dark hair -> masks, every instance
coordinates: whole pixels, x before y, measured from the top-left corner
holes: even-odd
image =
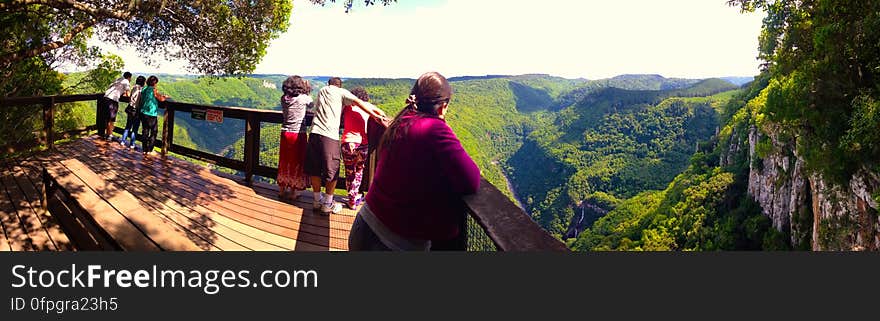
[[[442,106],[450,101],[452,94],[452,87],[444,76],[436,72],[428,72],[419,77],[412,89],[409,97],[406,102],[406,107],[399,113],[388,127],[380,140],[379,149],[391,148],[394,142],[406,136],[410,125],[414,121],[421,118],[439,118],[439,110]]]
[[[289,77],[283,82],[282,87],[283,94],[288,96],[295,97],[301,95],[306,95],[311,93],[311,86],[308,80],[304,79],[298,75],[294,75]]]
[[[128,79],[133,75],[129,72],[125,72],[123,75],[123,78]]]
[[[159,81],[158,77],[154,76],[150,76],[147,80],[147,86],[155,86],[158,82]]]
[[[333,77],[329,79],[328,82],[329,85],[333,85],[338,87],[342,87],[342,80],[338,77]]]
[[[364,87],[358,86],[351,90],[351,93],[363,101],[368,102],[369,102],[370,98],[369,94],[367,92]]]
[[[143,76],[138,76],[136,80],[136,84],[142,86],[144,86],[146,81],[146,78]]]
[[[444,76],[436,72],[428,72],[419,77],[413,87],[407,100],[407,108],[413,109],[425,113],[433,115],[438,115],[439,108],[450,101],[452,94],[452,87]]]

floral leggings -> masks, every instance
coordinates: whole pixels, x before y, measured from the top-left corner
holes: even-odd
[[[349,203],[353,203],[357,199],[362,181],[364,168],[366,163],[367,155],[368,145],[355,143],[342,143],[342,156],[345,167],[345,173],[348,190]]]

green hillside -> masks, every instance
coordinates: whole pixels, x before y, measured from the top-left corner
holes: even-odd
[[[750,249],[875,250],[879,249],[878,226],[880,135],[880,91],[876,79],[880,58],[876,45],[880,36],[880,3],[870,1],[842,2],[838,1],[776,2],[743,0],[734,2],[747,11],[762,10],[767,14],[762,31],[759,58],[765,62],[764,71],[746,90],[734,97],[721,111],[721,129],[706,148],[694,154],[687,169],[662,190],[645,192],[625,201],[586,230],[570,245],[577,250],[721,250]]]
[[[770,220],[762,214],[760,208],[745,192],[745,186],[748,182],[749,162],[747,150],[741,150],[731,155],[731,160],[723,164],[718,163],[722,154],[729,152],[731,142],[743,140],[756,115],[754,108],[762,103],[758,95],[766,84],[766,76],[745,90],[726,95],[728,100],[718,110],[722,126],[719,137],[727,137],[720,140],[716,138],[702,145],[700,150],[692,156],[686,169],[667,185],[657,189],[640,193],[624,201],[582,233],[572,245],[575,250],[734,250],[753,249],[778,250],[790,248],[785,235],[770,226]]]
[[[170,79],[161,79],[158,87],[160,91],[169,95],[172,100],[197,104],[244,107],[262,109],[280,109],[280,81],[276,78],[265,78],[261,79],[249,77],[241,78],[197,78],[193,79],[166,77]],[[220,154],[244,135],[245,125],[243,120],[225,119],[223,124],[217,124],[191,119],[188,113],[180,113],[175,119],[176,128],[182,127],[188,131],[193,142],[199,149],[213,153]],[[175,142],[179,144],[175,136]]]
[[[528,136],[523,146],[506,162],[512,170],[510,177],[527,208],[538,222],[553,234],[564,234],[578,207],[588,207],[587,219],[580,224],[587,225],[623,200],[647,190],[662,188],[687,166],[688,159],[698,149],[698,144],[712,136],[718,125],[717,111],[733,94],[728,92],[706,97],[676,97],[692,95],[686,90],[664,91],[634,91],[615,88],[601,88],[586,96],[579,102],[555,114]],[[704,88],[695,87],[694,92],[707,92]]]

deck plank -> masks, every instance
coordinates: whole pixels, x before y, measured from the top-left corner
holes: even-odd
[[[43,209],[42,190],[42,182],[36,169],[24,165],[20,163],[11,168],[15,173],[15,178],[21,190],[28,199],[30,207],[39,218],[43,227],[47,232],[54,243],[57,250],[67,251],[74,250],[74,246],[67,234],[63,231],[57,218],[47,211]]]
[[[5,235],[5,231],[0,230],[0,252],[3,252],[12,251],[9,242],[6,237]]]
[[[27,196],[24,193],[21,186],[22,173],[8,166],[9,174],[3,176],[3,180],[8,194],[13,201],[13,205],[16,209],[23,224],[27,227],[30,236],[33,242],[34,249],[40,251],[54,251],[58,249],[44,221],[40,216],[35,208],[42,210],[38,202],[34,201],[34,195]],[[30,185],[29,180],[26,184]]]
[[[201,249],[191,241],[181,229],[176,228],[166,220],[151,214],[147,209],[140,205],[136,198],[129,193],[112,183],[104,181],[100,176],[90,170],[77,159],[68,159],[60,162],[70,170],[112,206],[130,222],[140,230],[163,250],[186,251],[195,251]]]
[[[224,225],[235,227],[248,236],[263,243],[261,244],[246,240],[243,240],[256,249],[267,250],[289,250],[293,249],[294,239],[271,235],[267,235],[265,231],[256,229],[252,226],[246,224],[247,220],[242,221],[238,213],[226,211],[223,207],[214,206],[212,203],[197,200],[201,195],[190,192],[192,195],[185,196],[180,202],[185,203],[203,214],[213,212],[219,215],[208,214],[209,217],[216,221],[222,221]],[[173,192],[179,194],[184,194],[182,189],[175,186],[180,178],[178,175],[175,179],[165,178],[159,178],[162,185],[161,190],[165,192]],[[124,154],[116,161],[122,164],[126,168],[136,171],[144,165],[126,159]],[[135,175],[143,177],[143,173],[136,173]],[[214,210],[207,211],[208,207]],[[147,182],[153,180],[141,180]],[[152,186],[149,188],[154,188],[159,186]],[[99,155],[94,158],[101,158]],[[204,208],[206,211],[199,211]]]
[[[207,169],[197,172],[195,176],[190,172],[182,171],[176,166],[162,163],[153,158],[144,162],[146,164],[145,169],[149,171],[152,176],[158,177],[185,176],[193,179],[180,181],[188,187],[206,193],[211,192],[205,190],[205,186],[221,185],[230,189],[231,193],[228,198],[223,198],[224,203],[233,204],[242,208],[249,212],[254,212],[265,216],[264,221],[272,222],[290,220],[295,220],[296,215],[321,215],[312,212],[309,205],[307,210],[293,205],[268,199],[261,195],[257,195],[252,188],[242,186],[235,181],[219,177]],[[349,230],[354,216],[333,214],[330,221],[343,223],[339,225],[345,231]],[[115,154],[125,158],[124,151],[115,151]],[[182,162],[182,161],[170,158],[167,162]],[[216,197],[212,198],[208,197],[208,201],[217,201]],[[193,164],[186,164],[186,166],[198,166]]]
[[[329,232],[333,234],[320,234],[323,236],[330,236],[347,239],[347,234],[353,222],[353,217],[335,214],[328,216],[316,213],[311,208],[311,203],[305,209],[286,203],[270,204],[270,206],[278,211],[287,213],[282,216],[273,215],[258,217],[255,218],[278,225],[291,227],[297,224],[309,225],[313,225],[324,231]],[[249,212],[255,210],[232,199],[229,203],[239,206]]]
[[[165,208],[162,204],[146,198],[135,196],[143,194],[128,193],[138,201],[138,205],[129,200],[120,200],[119,198],[128,199],[125,193],[113,196],[117,199],[113,199],[107,200],[112,204],[129,204],[127,205],[121,205],[116,209],[127,215],[139,215],[137,214],[149,215],[153,214],[163,221],[167,223],[176,231],[184,235],[197,246],[203,250],[216,251],[221,249],[215,246],[212,241],[197,233],[187,226],[190,222],[186,219],[179,217],[178,214]],[[89,170],[97,174],[104,180],[115,184],[115,186],[123,186],[127,182],[118,180],[114,172],[108,170],[108,168],[89,168]],[[83,158],[74,158],[84,163],[89,161],[87,157]],[[141,207],[145,208],[147,211],[142,210]]]
[[[302,215],[303,210],[288,204],[281,203],[271,204],[269,209],[251,204],[243,204],[236,197],[241,193],[233,193],[227,198],[227,191],[222,193],[222,197],[212,195],[210,187],[216,187],[218,183],[209,181],[199,184],[187,182],[188,178],[200,179],[214,174],[206,173],[196,177],[192,173],[167,171],[155,168],[160,165],[164,168],[171,168],[155,157],[144,160],[127,160],[127,158],[141,158],[138,156],[110,145],[103,148],[99,147],[91,150],[93,157],[106,159],[108,153],[114,157],[112,161],[119,163],[124,167],[140,172],[142,176],[148,175],[162,180],[169,179],[166,188],[179,193],[187,194],[187,200],[210,208],[223,215],[243,223],[286,238],[313,243],[317,242],[319,246],[327,247],[329,243],[340,249],[347,249],[347,239],[350,223],[340,222],[330,223],[324,215],[309,214]],[[289,213],[283,217],[272,215],[272,209],[277,209],[283,205]],[[219,186],[225,189],[236,183],[228,182]],[[303,219],[312,224],[320,224],[320,226],[301,225]],[[329,242],[324,239],[328,237],[334,238]],[[183,187],[174,185],[183,183]]]
[[[145,160],[139,154],[132,157],[137,160],[143,161],[153,169],[160,171],[153,174],[164,175],[170,173],[177,175],[183,175],[196,174],[192,183],[201,184],[220,184],[228,187],[235,192],[233,196],[237,199],[254,205],[261,209],[286,210],[290,204],[280,201],[275,198],[267,197],[260,193],[256,192],[254,188],[243,185],[243,179],[238,177],[231,179],[229,174],[217,173],[207,168],[172,157],[163,158],[157,157],[151,157]],[[126,155],[127,151],[103,141],[96,140],[92,147],[104,152],[109,151],[121,155]],[[345,223],[352,223],[355,212],[344,208],[344,215],[338,214],[330,215],[333,219]],[[201,185],[194,185],[195,189]],[[295,207],[301,209],[305,207]]]
[[[6,237],[12,251],[32,251],[35,249],[26,226],[21,221],[19,215],[13,204],[12,196],[7,192],[6,179],[0,180],[0,210],[3,214],[1,221],[5,229]],[[0,169],[0,174],[3,178],[13,174],[8,170],[4,169]]]
[[[91,138],[85,138],[57,146],[57,150],[42,152],[0,166],[0,209],[3,215],[0,225],[0,250],[32,250],[34,240],[43,245],[53,243],[58,250],[77,250],[80,242],[85,244],[83,249],[165,250],[266,250],[347,251],[348,234],[356,212],[346,209],[343,213],[326,216],[311,210],[310,196],[293,202],[278,201],[276,188],[266,184],[243,185],[240,177],[221,175],[205,167],[172,157],[146,157],[111,143]],[[65,191],[49,195],[52,213],[43,211],[41,170],[43,166]],[[37,246],[37,250],[49,250],[50,246]],[[9,215],[11,208],[16,215]],[[67,234],[70,225],[72,234]],[[26,249],[24,239],[30,247]]]
[[[125,250],[142,251],[156,251],[161,249],[122,215],[107,203],[81,179],[59,162],[45,162],[46,168],[49,173],[70,195],[76,199],[77,203],[91,215],[93,219],[119,243]]]
[[[227,237],[228,234],[237,234],[234,230],[218,225],[213,221],[181,206],[178,202],[163,195],[160,191],[167,190],[159,186],[150,184],[151,180],[135,176],[127,170],[125,166],[109,167],[109,164],[103,163],[96,157],[89,157],[79,154],[77,158],[109,181],[123,187],[140,201],[154,209],[159,213],[175,223],[189,235],[191,239],[198,238],[195,242],[204,249],[213,250],[249,250],[252,249]],[[210,245],[207,249],[206,244]]]
[[[234,250],[240,250],[247,249],[235,243],[222,238],[213,238],[214,234],[209,232],[203,226],[199,226],[188,218],[175,211],[159,201],[146,196],[151,195],[148,193],[133,191],[130,187],[126,189],[150,212],[143,215],[156,215],[164,221],[172,225],[176,225],[176,230],[186,235],[186,237],[202,250],[211,251],[218,251],[227,249]],[[111,182],[118,183],[116,179],[108,176],[108,172],[101,172],[101,176]],[[139,211],[131,214],[144,213]]]
[[[81,219],[91,216],[78,207],[71,204],[66,204],[63,200],[65,198],[59,190],[47,195],[48,200],[46,201],[49,211],[44,212],[51,218],[51,222],[58,225],[57,227],[64,237],[70,240],[70,250],[84,250],[88,251],[93,250],[116,250],[115,245],[105,241],[105,236],[92,234]],[[32,181],[42,197],[42,170],[43,162],[33,157],[19,160],[19,166],[25,169],[24,173]],[[60,250],[69,250],[62,246]],[[63,245],[63,242],[56,241],[56,243]]]
[[[9,241],[6,236],[6,232],[5,223],[4,225],[2,219],[0,219],[0,252],[11,251],[12,251],[10,239]],[[0,215],[4,215],[2,216],[8,215],[4,212],[0,212]],[[5,197],[1,195],[0,195],[0,197]]]

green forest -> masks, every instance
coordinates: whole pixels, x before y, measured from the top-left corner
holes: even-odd
[[[447,120],[486,178],[525,210],[541,227],[576,251],[595,251],[880,249],[880,81],[880,4],[876,1],[794,1],[731,0],[727,3],[744,11],[765,12],[758,58],[763,65],[757,77],[686,79],[634,73],[605,79],[570,79],[541,74],[450,77],[454,90]],[[90,52],[82,38],[72,43],[80,58],[98,61],[89,71],[64,73],[55,70],[49,58],[40,55],[6,63],[0,86],[4,98],[101,92],[126,68],[119,57]],[[245,61],[246,65],[202,65],[211,72],[232,68],[234,76],[160,75],[159,91],[180,102],[279,110],[280,86],[287,75],[260,75],[244,73],[256,62]],[[193,119],[184,113],[176,117],[175,144],[242,160],[245,122],[227,118],[221,125]],[[40,114],[27,107],[4,108],[0,128],[0,145],[18,153],[21,144],[36,139],[41,125]],[[401,111],[414,79],[345,79],[344,88],[365,87],[375,104],[391,116]],[[55,123],[60,132],[94,124],[95,102],[59,104]],[[277,165],[280,124],[262,124],[259,163],[269,166]],[[29,30],[18,23],[33,12],[0,19],[0,25],[24,32],[51,34],[51,29]],[[316,92],[328,77],[309,77]],[[28,40],[10,37],[10,43]]]

